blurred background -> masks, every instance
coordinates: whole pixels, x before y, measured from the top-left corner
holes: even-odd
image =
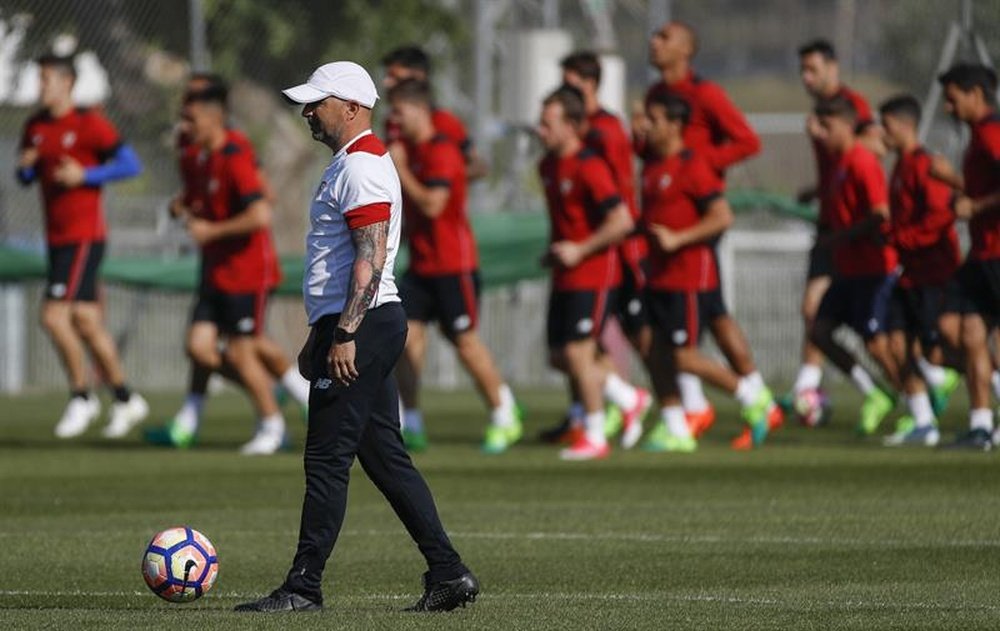
[[[44,251],[38,190],[18,187],[13,175],[21,129],[37,98],[37,67],[30,61],[43,51],[78,54],[78,102],[102,107],[144,160],[142,177],[105,188],[105,209],[111,227],[105,301],[111,330],[120,341],[131,380],[142,389],[177,389],[186,381],[182,341],[192,297],[185,289],[194,281],[191,248],[183,230],[167,218],[166,203],[179,186],[173,150],[173,127],[185,78],[193,69],[217,71],[232,83],[231,107],[235,124],[250,135],[278,196],[274,229],[279,249],[293,270],[302,252],[309,196],[328,157],[310,138],[297,110],[282,103],[277,89],[303,81],[317,64],[348,58],[365,65],[379,82],[381,55],[402,44],[419,44],[434,58],[433,83],[440,104],[463,117],[492,173],[472,188],[470,207],[484,254],[483,334],[512,385],[560,383],[544,366],[544,312],[548,285],[534,265],[547,233],[535,164],[540,154],[530,130],[538,109],[538,97],[559,82],[558,60],[572,49],[587,48],[605,55],[605,102],[625,118],[654,76],[646,61],[647,38],[664,20],[680,19],[694,26],[701,40],[695,70],[723,86],[763,138],[763,153],[730,172],[728,183],[739,222],[719,247],[727,296],[769,380],[789,379],[797,365],[801,332],[798,305],[811,238],[810,209],[794,203],[795,193],[813,181],[813,158],[802,129],[809,101],[798,80],[797,45],[820,36],[836,44],[845,83],[864,93],[873,106],[891,94],[907,90],[927,100],[944,51],[950,47],[958,58],[1000,57],[1000,0],[391,0],[176,0],[1,0],[0,5],[0,172],[11,176],[0,178],[0,393],[63,388],[63,377],[54,352],[36,322],[42,291],[40,256]],[[291,292],[272,301],[268,331],[292,352],[304,339],[305,325],[300,299]],[[445,345],[433,344],[426,375],[428,385],[455,389],[468,384]],[[927,144],[956,160],[963,144],[961,130],[936,111]],[[981,51],[974,46],[973,33],[982,37]]]

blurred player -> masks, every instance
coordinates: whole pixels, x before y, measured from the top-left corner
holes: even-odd
[[[59,438],[80,436],[100,413],[100,401],[89,389],[86,361],[88,351],[114,395],[108,422],[102,433],[107,438],[120,438],[149,414],[147,402],[128,387],[115,342],[106,329],[99,299],[100,289],[97,276],[104,254],[107,231],[101,205],[101,187],[106,183],[139,175],[142,167],[136,154],[98,110],[74,107],[72,92],[77,76],[71,57],[45,56],[37,60],[40,68],[40,110],[25,123],[16,176],[25,187],[38,179],[45,215],[48,268],[47,287],[40,320],[59,354],[69,380],[71,399],[54,430]]]
[[[188,333],[187,346],[189,357],[205,371],[218,371],[228,364],[251,398],[260,420],[255,436],[240,449],[245,455],[265,455],[275,453],[285,441],[285,424],[271,388],[272,378],[258,354],[257,341],[262,336],[267,296],[278,283],[279,270],[270,236],[271,208],[263,196],[254,155],[244,148],[227,126],[226,89],[222,84],[186,94],[182,117],[192,143],[184,152],[182,163],[186,185],[183,197],[175,200],[175,214],[186,218],[188,233],[202,250],[201,285]],[[220,335],[225,337],[225,351],[220,353],[218,343]]]
[[[635,195],[635,179],[631,141],[621,121],[601,105],[598,99],[598,89],[601,78],[600,60],[595,53],[581,50],[562,59],[563,83],[577,88],[583,96],[587,118],[587,129],[584,141],[587,147],[593,150],[608,164],[623,199],[629,209],[634,221],[638,221],[639,215]],[[651,333],[643,302],[643,295],[646,279],[646,239],[640,234],[632,234],[619,246],[618,251],[623,274],[623,281],[611,311],[617,318],[630,343],[643,360],[648,354],[651,342]],[[608,427],[606,432],[610,437],[622,430],[622,413],[614,406],[610,406],[607,412]],[[602,358],[609,370],[608,380],[614,388],[621,379],[615,372],[610,358],[605,354]],[[582,404],[575,400],[569,416],[582,410]],[[571,426],[575,423],[567,418],[567,425]]]
[[[896,163],[890,179],[889,193],[891,216],[892,241],[899,255],[902,273],[892,293],[889,322],[890,344],[901,374],[910,414],[899,421],[897,432],[885,440],[888,445],[916,444],[935,446],[940,438],[935,417],[954,389],[938,391],[943,400],[934,406],[921,375],[917,361],[923,354],[932,355],[936,365],[944,362],[942,330],[953,348],[957,346],[960,318],[954,306],[954,276],[960,261],[959,244],[950,203],[952,191],[949,185],[932,176],[932,156],[919,144],[918,131],[921,114],[919,102],[912,95],[900,95],[885,101],[879,108],[885,144],[896,153]],[[949,370],[954,376],[953,385],[959,382],[956,371]]]
[[[852,102],[846,97],[839,96],[818,102],[814,110],[825,150],[835,160],[829,184],[823,192],[829,213],[830,228],[821,237],[821,246],[828,244],[832,248],[834,271],[833,279],[821,302],[816,319],[810,333],[813,342],[865,395],[857,431],[863,435],[871,435],[895,406],[894,398],[883,391],[846,350],[832,339],[837,326],[848,325],[865,340],[865,348],[882,369],[892,388],[898,392],[901,388],[899,368],[889,348],[887,329],[889,299],[897,277],[898,258],[896,251],[887,242],[890,229],[889,199],[884,173],[876,156],[858,141],[856,133],[858,115]]]
[[[546,153],[538,166],[550,215],[551,243],[542,263],[553,269],[553,280],[547,316],[547,338],[551,365],[568,376],[585,409],[584,431],[560,455],[565,460],[584,460],[607,457],[610,449],[606,440],[602,388],[612,401],[625,411],[624,432],[634,445],[632,434],[641,433],[641,416],[648,407],[649,394],[622,382],[619,388],[607,388],[607,372],[597,359],[597,341],[621,280],[621,272],[615,248],[635,227],[606,163],[592,151],[585,148],[582,138],[586,116],[582,95],[575,88],[563,86],[548,96],[543,103],[538,132]]]
[[[188,391],[180,409],[164,426],[150,428],[145,431],[145,439],[151,443],[187,449],[194,443],[200,426],[212,370],[209,365],[192,359]],[[305,412],[310,388],[281,347],[266,335],[259,335],[253,340],[258,357],[277,383],[275,394],[279,403],[286,394],[292,396]],[[177,128],[177,154],[179,167],[185,190],[191,191],[198,186],[195,164],[201,149],[193,143],[188,123],[182,116]],[[274,200],[265,173],[256,159],[253,146],[245,134],[229,125],[227,120],[228,141],[252,158],[256,167],[263,197],[269,203]],[[185,91],[185,97],[205,91],[228,92],[228,88],[220,76],[210,73],[195,73],[189,78]],[[221,362],[216,371],[225,378],[242,387],[239,373],[227,363],[225,352],[218,355]],[[268,275],[273,286],[268,289],[273,291],[280,282],[280,268]],[[171,212],[179,212],[183,207],[183,203],[171,203]],[[269,258],[276,261],[278,256],[272,251]],[[182,191],[179,195],[181,202],[186,193]],[[273,249],[273,242],[268,246]]]
[[[414,46],[405,46],[392,50],[381,59],[384,70],[383,87],[390,89],[399,82],[409,79],[430,83],[431,63],[429,56],[421,48]],[[478,153],[462,121],[451,112],[432,104],[432,118],[435,131],[457,145],[465,159],[467,170],[467,177],[472,180],[485,176],[488,171],[488,166]],[[386,141],[391,142],[399,140],[399,128],[390,118],[386,122]]]
[[[761,141],[742,114],[720,86],[695,74],[692,67],[692,60],[698,49],[697,36],[692,26],[674,20],[665,24],[651,36],[649,44],[649,62],[660,72],[661,80],[649,88],[646,94],[646,101],[656,94],[667,92],[681,97],[687,101],[691,109],[689,124],[685,125],[684,138],[685,146],[697,152],[723,180],[727,169],[761,152]],[[715,412],[705,397],[700,381],[693,375],[684,373],[679,377],[682,396],[689,421],[696,435],[700,435],[714,422]],[[738,326],[727,313],[712,321],[713,334],[724,342],[741,337]],[[637,153],[642,157],[644,152],[647,118],[643,110],[635,119],[633,126],[633,136]],[[737,447],[749,447],[752,441],[749,433],[745,432],[733,444]]]
[[[786,400],[786,407],[799,406],[801,401],[815,401],[825,408],[827,399],[821,388],[823,361],[823,352],[811,342],[810,334],[820,303],[831,284],[834,273],[832,248],[826,236],[831,229],[833,209],[828,201],[833,198],[824,192],[832,185],[832,179],[836,171],[836,157],[829,152],[822,141],[823,131],[815,114],[811,112],[807,119],[806,130],[812,144],[816,163],[817,180],[815,186],[800,193],[799,200],[804,203],[819,198],[819,213],[816,229],[816,241],[810,251],[807,277],[801,305],[804,327],[802,363],[790,394]],[[799,47],[800,77],[804,88],[816,104],[837,97],[849,100],[857,115],[855,132],[860,143],[879,155],[885,152],[880,131],[872,115],[871,108],[862,95],[844,85],[840,79],[839,66],[833,45],[824,40],[815,40]],[[811,410],[807,414],[820,416],[828,412],[824,410]]]
[[[720,289],[714,243],[732,222],[733,214],[723,195],[724,185],[714,169],[697,152],[685,147],[684,130],[692,111],[684,99],[668,92],[657,92],[646,101],[649,120],[646,139],[646,159],[642,175],[642,217],[650,242],[650,278],[647,296],[648,306],[654,325],[654,348],[650,356],[650,369],[659,397],[662,421],[648,436],[643,448],[654,451],[694,451],[696,440],[684,416],[674,382],[677,370],[695,374],[735,396],[742,406],[742,417],[750,428],[752,445],[761,445],[769,430],[769,416],[781,414],[754,363],[742,334],[723,344],[711,323],[727,313]],[[698,349],[702,330],[708,324],[729,362],[729,368],[703,355]]]
[[[966,376],[970,401],[970,430],[955,442],[954,447],[988,450],[993,446],[991,435],[994,429],[993,413],[990,407],[990,378],[992,369],[988,345],[989,332],[996,328],[1000,311],[1000,117],[996,105],[997,75],[992,69],[976,64],[957,64],[940,76],[939,81],[944,89],[946,109],[954,117],[969,127],[971,137],[963,159],[964,193],[953,205],[958,218],[969,220],[971,248],[958,273],[958,279],[961,290],[961,340],[966,359]]]
[[[388,146],[397,169],[404,197],[404,230],[409,246],[409,267],[400,284],[400,294],[408,321],[408,333],[403,357],[397,368],[400,393],[404,405],[403,436],[408,449],[418,451],[426,448],[427,440],[418,403],[419,380],[426,352],[426,324],[436,320],[490,408],[490,421],[482,447],[486,453],[502,453],[520,439],[523,433],[520,412],[510,389],[503,381],[491,354],[478,335],[478,305],[480,284],[476,243],[467,216],[467,188],[465,163],[457,145],[436,133],[432,117],[432,99],[427,82],[411,79],[398,82],[389,92],[392,119],[399,129],[400,139]]]

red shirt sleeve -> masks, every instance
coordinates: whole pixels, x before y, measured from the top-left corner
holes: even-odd
[[[581,164],[582,170],[583,182],[587,192],[588,199],[603,215],[617,206],[623,201],[610,169],[604,161],[594,156],[593,158],[587,159]]]
[[[426,154],[420,179],[422,184],[429,187],[451,187],[453,182],[458,178],[465,176],[465,168],[464,159],[457,147],[450,145],[451,140],[435,143]]]
[[[709,151],[705,157],[713,168],[721,171],[760,152],[761,142],[755,131],[751,127],[740,110],[732,103],[721,87],[707,82],[702,88],[701,101],[712,125],[723,140]]]
[[[917,178],[917,196],[922,202],[921,220],[896,232],[895,240],[901,247],[912,250],[933,245],[939,241],[944,233],[953,225],[955,218],[951,210],[952,189],[946,184],[930,175],[931,158],[925,154],[919,163]]]
[[[263,197],[261,183],[253,156],[245,151],[239,150],[229,156],[228,169],[234,195],[237,201],[234,209],[237,213],[244,211],[253,203]]]
[[[863,158],[855,163],[854,173],[864,207],[871,210],[879,206],[888,206],[888,190],[885,175],[880,163],[874,155],[866,151],[860,154]]]
[[[121,144],[122,140],[112,123],[98,112],[90,112],[86,125],[88,142],[91,149],[103,160],[113,154]]]
[[[464,124],[457,116],[446,110],[435,110],[434,117],[434,126],[437,133],[446,137],[458,147],[463,155],[467,157],[472,148],[472,143]]]
[[[861,133],[875,122],[871,109],[867,101],[859,94],[855,92],[850,92],[850,98],[853,104],[857,114],[856,133]]]
[[[703,213],[711,202],[723,195],[724,189],[723,181],[705,159],[693,156],[687,170],[685,192],[694,203],[699,211]]]

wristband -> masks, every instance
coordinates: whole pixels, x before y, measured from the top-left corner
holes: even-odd
[[[343,328],[338,326],[335,330],[334,335],[334,341],[339,344],[340,343],[348,343],[354,341],[355,337],[355,332],[350,332]]]

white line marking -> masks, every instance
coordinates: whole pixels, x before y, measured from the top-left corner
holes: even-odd
[[[785,600],[772,598],[731,596],[708,594],[673,594],[664,592],[612,593],[578,592],[537,592],[533,593],[485,592],[480,597],[487,600],[551,600],[576,601],[663,602],[717,603],[753,606],[790,607],[816,606],[843,609],[906,609],[939,611],[962,610],[995,611],[1000,610],[1000,605],[920,602],[897,602],[882,600]],[[50,597],[123,598],[151,595],[144,591],[33,590],[0,590],[0,597]],[[419,594],[372,594],[336,596],[337,602],[364,601],[407,601],[417,598]],[[225,592],[220,593],[212,592],[210,598],[217,600],[247,600],[259,598],[260,594]]]

